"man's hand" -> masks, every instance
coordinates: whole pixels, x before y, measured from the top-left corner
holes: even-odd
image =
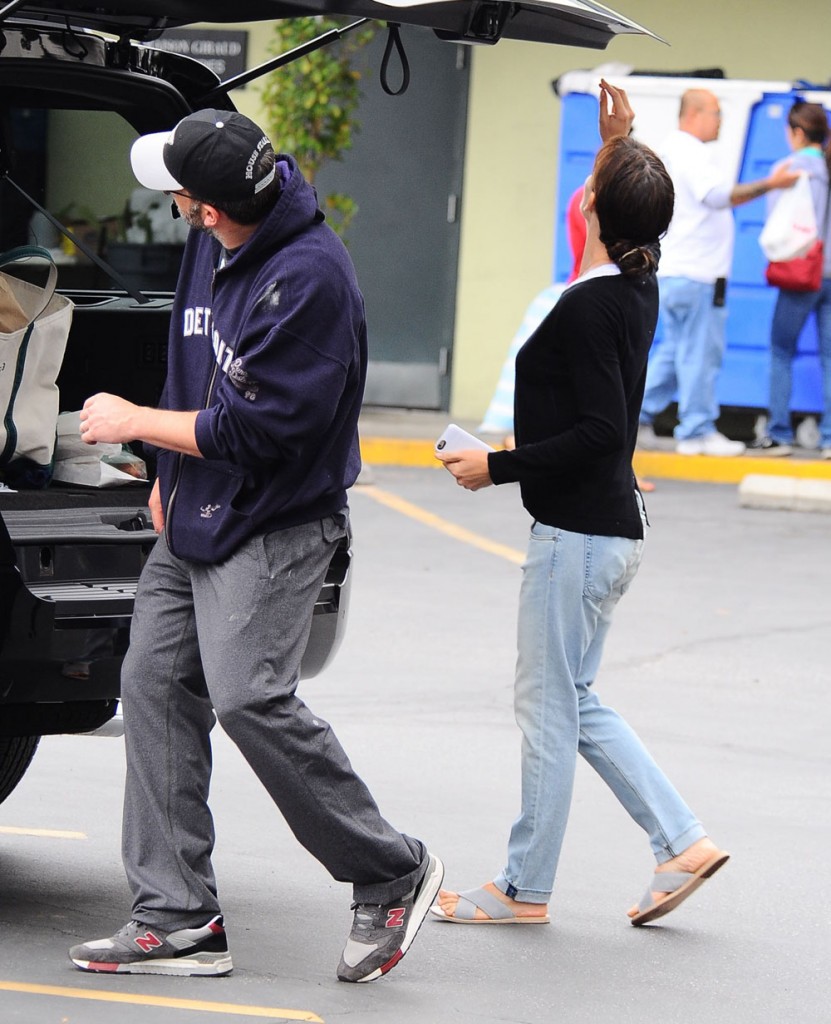
[[[739,183],[734,186],[730,194],[730,202],[732,206],[741,205],[777,189],[788,189],[794,187],[800,176],[800,172],[790,170],[790,161],[786,161],[782,166],[774,170],[768,177],[751,182]]]
[[[768,190],[783,189],[788,189],[793,187],[799,179],[801,172],[791,170],[789,161],[780,167],[772,172],[767,180]]]
[[[161,533],[164,528],[164,511],[161,500],[159,480],[157,479],[154,484],[148,500],[148,506],[150,510],[153,526],[157,533]]]
[[[195,438],[196,411],[177,411],[158,409],[136,405],[114,395],[99,393],[86,400],[80,415],[80,431],[82,440],[90,445],[99,442],[124,443],[136,440],[197,457],[202,457]]]
[[[458,484],[467,489],[475,491],[492,484],[488,468],[488,452],[481,449],[472,449],[442,454],[437,454],[437,458],[444,464],[446,469],[455,477]]]
[[[139,407],[117,396],[105,393],[99,393],[87,399],[80,414],[80,432],[82,440],[89,445],[98,442],[117,443],[126,443],[136,439],[135,427],[133,421]]]
[[[599,130],[601,138],[604,143],[610,139],[619,136],[628,136],[631,130],[635,115],[630,105],[625,91],[609,84],[604,78],[600,80],[600,97]]]

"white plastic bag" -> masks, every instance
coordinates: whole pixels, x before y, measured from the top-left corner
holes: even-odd
[[[759,237],[759,243],[768,260],[774,262],[786,261],[804,256],[819,236],[809,177],[806,173],[802,173],[794,186],[783,191],[772,210]]]
[[[133,455],[125,453],[121,444],[98,443],[91,445],[87,444],[80,438],[80,411],[60,413],[57,419],[57,439],[55,453],[53,480],[65,483],[100,488],[146,483],[146,468],[144,462]]]

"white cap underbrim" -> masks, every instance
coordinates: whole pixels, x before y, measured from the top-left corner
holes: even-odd
[[[180,191],[184,188],[168,171],[163,158],[164,145],[169,141],[171,133],[168,131],[141,136],[133,143],[130,156],[134,175],[144,187],[157,191]]]

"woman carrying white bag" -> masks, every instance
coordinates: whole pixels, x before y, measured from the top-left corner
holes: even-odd
[[[769,415],[766,435],[749,446],[772,456],[787,456],[793,452],[794,434],[790,413],[793,361],[799,336],[811,313],[816,316],[823,390],[823,413],[820,425],[820,442],[823,458],[831,460],[831,237],[829,211],[829,169],[831,165],[828,117],[822,105],[796,100],[788,114],[786,137],[793,154],[788,160],[792,170],[804,172],[804,178],[788,193],[776,191],[768,195],[768,219],[759,241],[769,259],[784,262],[772,263],[768,270],[768,281],[779,286],[771,327],[771,361],[769,391]],[[812,210],[799,207],[805,180],[810,187]],[[782,217],[782,202],[786,194],[789,217]]]

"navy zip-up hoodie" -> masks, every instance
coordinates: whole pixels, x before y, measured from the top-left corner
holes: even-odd
[[[308,522],[336,513],[346,505],[346,490],[354,483],[360,468],[357,427],[365,380],[366,328],[363,301],[346,248],[323,219],[314,192],[291,157],[279,156],[285,186],[277,203],[249,240],[216,269],[222,250],[218,241],[195,229],[187,240],[171,318],[167,380],[160,404],[167,409],[198,412],[195,438],[203,459],[159,449],[158,471],[168,547],[179,557],[206,563],[221,562],[253,535]]]

